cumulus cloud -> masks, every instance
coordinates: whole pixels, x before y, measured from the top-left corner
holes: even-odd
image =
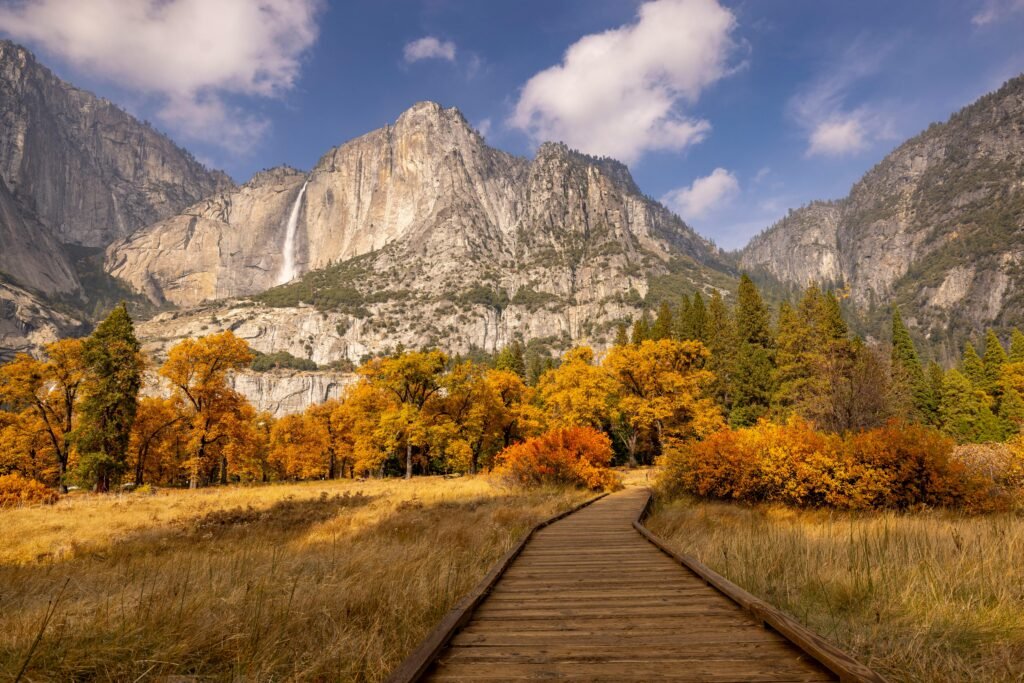
[[[651,150],[681,150],[702,140],[712,128],[708,121],[684,114],[684,105],[694,105],[707,87],[731,73],[735,68],[731,63],[736,47],[732,34],[737,22],[734,15],[715,0],[654,0],[640,6],[636,22],[597,34],[587,35],[569,47],[561,63],[534,75],[524,86],[509,124],[526,132],[534,141],[557,140],[589,153],[611,156],[629,163]]]
[[[456,44],[451,41],[442,41],[432,36],[427,36],[407,43],[404,48],[404,58],[407,63],[428,59],[440,59],[454,63],[456,55]]]
[[[740,192],[739,182],[733,173],[719,166],[708,176],[695,179],[691,185],[670,191],[661,199],[662,203],[676,211],[684,219],[690,221],[704,217]]]
[[[868,105],[850,106],[848,102],[849,93],[854,86],[878,72],[889,49],[883,46],[871,46],[858,42],[846,50],[837,62],[829,67],[815,80],[793,97],[789,103],[790,114],[806,132],[807,138],[806,156],[843,156],[857,153],[865,149],[874,141],[893,138],[891,120],[880,109]]]
[[[188,137],[208,142],[239,152],[254,144],[266,132],[269,122],[230,103],[234,97],[276,98],[293,88],[299,76],[302,56],[318,38],[317,18],[323,0],[79,0],[36,0],[15,2],[0,7],[0,30],[16,39],[35,44],[89,74],[157,99],[157,118]]]

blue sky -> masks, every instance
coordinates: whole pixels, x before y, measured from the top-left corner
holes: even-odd
[[[622,0],[358,0],[329,3],[313,0],[0,0],[0,33],[30,46],[62,77],[105,96],[160,127],[202,159],[244,182],[254,171],[285,163],[307,170],[332,146],[390,122],[415,101],[428,99],[459,108],[495,147],[529,157],[540,139],[561,138],[581,150],[626,159],[642,191],[669,204],[701,233],[727,248],[735,248],[793,208],[814,199],[841,197],[861,174],[901,142],[1024,70],[1024,0],[652,0],[645,2]]]

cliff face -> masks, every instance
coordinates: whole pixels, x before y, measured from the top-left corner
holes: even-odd
[[[85,326],[79,321],[52,309],[49,304],[37,295],[22,288],[0,279],[0,362],[5,362],[18,353],[35,353],[46,344],[68,336],[80,336],[86,332]]]
[[[323,363],[343,357],[353,360],[399,343],[412,347],[434,344],[455,350],[493,349],[518,336],[604,341],[617,321],[632,317],[653,281],[668,282],[679,291],[728,284],[730,273],[716,249],[667,210],[641,194],[624,166],[614,161],[587,157],[557,144],[544,144],[530,161],[487,147],[458,111],[423,102],[406,111],[394,124],[330,150],[307,176],[283,168],[258,176],[238,190],[215,196],[112,245],[107,252],[107,270],[159,303],[193,308],[215,299],[254,296],[268,306],[251,308],[253,337],[272,338],[297,355]],[[265,292],[289,269],[299,276],[293,283]],[[306,342],[307,319],[319,316],[321,321]],[[230,305],[220,309],[238,323]],[[175,325],[193,318],[184,312]]]
[[[796,211],[758,237],[740,253],[745,268],[760,268],[792,284],[804,284],[810,280],[844,282],[849,286],[852,299],[864,311],[883,308],[895,301],[921,330],[942,342],[988,325],[1019,324],[1024,307],[1019,295],[1024,276],[1024,75],[960,111],[943,124],[937,124],[900,146],[854,185],[849,196],[835,203],[817,203]]]
[[[0,273],[6,274],[21,285],[46,294],[64,294],[77,293],[81,287],[73,267],[61,246],[46,227],[20,206],[5,184],[0,178]]]
[[[38,62],[30,52],[10,42],[0,40],[0,176],[22,204],[61,241],[99,248],[144,226],[178,212],[221,187],[232,184],[224,174],[208,170],[163,135],[104,100],[65,83]]]

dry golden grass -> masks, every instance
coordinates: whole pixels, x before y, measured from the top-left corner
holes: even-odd
[[[381,680],[443,615],[532,524],[589,497],[585,492],[542,491],[523,493],[506,491],[483,477],[468,478],[327,482],[113,497],[71,496],[54,507],[0,510],[5,542],[0,554],[0,678],[13,677],[23,665],[49,609],[53,613],[32,655],[25,680],[151,680],[169,676],[197,676],[205,680]]]
[[[894,681],[1024,681],[1024,517],[1016,514],[963,516],[947,512],[900,513],[836,513],[677,500],[658,507],[646,525],[682,552],[695,557],[744,588],[784,610]]]

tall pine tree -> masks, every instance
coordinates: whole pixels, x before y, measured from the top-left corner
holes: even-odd
[[[1024,362],[1024,334],[1019,329],[1014,328],[1011,334],[1009,357],[1009,362]]]
[[[897,414],[908,419],[927,421],[930,405],[934,401],[929,396],[929,389],[924,374],[923,368],[913,341],[898,309],[894,307],[892,319],[892,353],[891,358],[893,403]]]
[[[770,406],[774,379],[774,342],[767,308],[755,284],[747,275],[743,274],[740,279],[735,314],[735,329],[738,342],[737,353],[733,369],[732,390],[732,405],[729,416],[730,422],[737,426],[751,425],[768,412]]]
[[[671,307],[667,302],[663,301],[660,305],[654,322],[651,328],[650,338],[655,341],[672,338],[674,325],[673,320],[673,315]]]
[[[985,349],[983,359],[984,382],[981,388],[998,401],[1001,395],[1001,376],[1003,367],[1008,361],[1008,356],[997,335],[993,330],[989,329],[986,334]]]
[[[961,369],[962,373],[971,383],[975,388],[984,389],[986,382],[984,363],[972,343],[967,342],[961,360]]]
[[[122,302],[107,317],[83,344],[83,356],[87,370],[85,390],[80,410],[80,420],[75,439],[80,456],[80,474],[92,481],[97,491],[108,491],[125,470],[128,445],[138,406],[138,395],[142,385],[143,361],[131,318]]]

